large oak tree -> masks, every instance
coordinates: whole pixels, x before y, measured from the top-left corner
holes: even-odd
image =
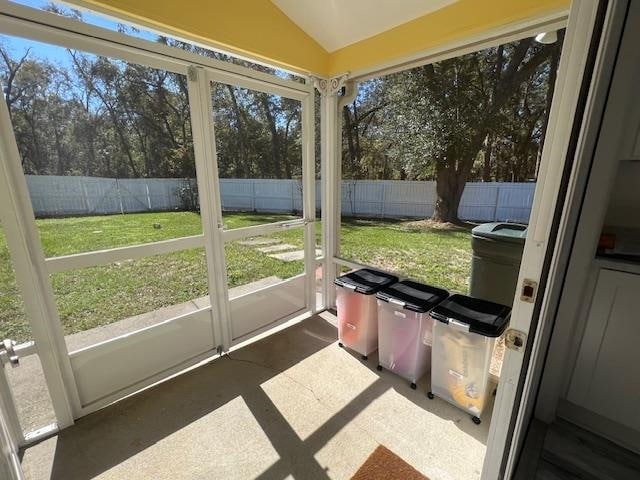
[[[536,161],[543,139],[561,41],[551,45],[538,44],[532,37],[514,43],[480,51],[412,69],[367,83],[356,101],[344,113],[344,155],[347,175],[357,178],[436,179],[437,199],[432,219],[441,222],[459,222],[458,209],[466,183],[472,179],[489,181],[492,177],[498,180],[523,181],[534,177]],[[482,166],[477,168],[480,159]]]

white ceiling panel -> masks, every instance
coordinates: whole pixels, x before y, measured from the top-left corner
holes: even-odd
[[[351,44],[385,31],[419,17],[433,12],[453,3],[458,0],[270,0],[286,15],[330,53]]]

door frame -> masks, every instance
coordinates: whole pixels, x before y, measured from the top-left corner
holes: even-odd
[[[583,165],[579,184],[572,193],[573,215],[569,220],[568,234],[564,245],[566,265],[556,304],[556,322],[549,325],[547,333],[549,337],[547,355],[536,364],[537,384],[531,395],[535,395],[535,417],[550,424],[564,408],[562,400],[567,395],[573,370],[579,351],[581,336],[584,332],[587,311],[584,307],[584,300],[595,287],[597,271],[594,261],[599,234],[604,222],[609,199],[621,159],[637,157],[636,143],[640,117],[635,93],[639,67],[629,61],[635,57],[638,32],[631,27],[640,13],[635,2],[619,0],[611,3],[610,35],[603,39],[604,48],[608,48],[607,62],[594,72],[594,90],[599,93],[593,96],[599,100],[586,114],[580,137],[584,139],[577,153],[577,161]],[[567,365],[566,371],[547,369],[546,365]]]
[[[201,213],[210,229],[208,245],[212,248],[210,275],[210,282],[214,282],[217,313],[220,325],[222,351],[226,351],[235,346],[302,313],[316,311],[315,278],[315,224],[316,220],[315,199],[315,155],[313,86],[307,86],[304,90],[285,87],[258,79],[207,68],[191,66],[189,70],[189,91],[192,115],[192,125],[196,155],[206,172],[204,180],[205,204],[201,203]],[[303,209],[302,218],[228,230],[224,229],[222,210],[222,203],[215,136],[214,110],[211,87],[213,82],[240,87],[301,102],[302,170],[302,197]],[[283,290],[295,288],[295,284],[302,283],[304,289],[303,304],[283,316],[240,335],[234,335],[233,304],[243,301],[229,298],[225,252],[224,247],[226,243],[243,238],[279,232],[285,229],[302,229],[304,237],[304,273],[265,288],[254,291],[240,297],[245,299],[250,295],[259,293],[267,298],[276,297],[283,291],[285,297],[291,297]]]
[[[502,371],[504,376],[506,366],[510,376],[501,380],[487,445],[487,453],[482,478],[512,478],[535,406],[537,390],[561,293],[564,283],[569,251],[573,242],[577,219],[584,194],[585,178],[589,171],[594,140],[599,128],[600,116],[607,96],[612,68],[614,63],[627,8],[627,0],[587,0],[572,4],[548,131],[553,133],[547,139],[543,148],[543,169],[546,162],[545,180],[539,200],[537,190],[532,215],[536,213],[534,228],[531,242],[527,239],[518,285],[522,285],[525,278],[532,278],[539,282],[540,288],[536,301],[526,306],[517,297],[514,305],[515,321],[510,326],[528,333],[526,348],[520,357],[512,350],[507,349]]]

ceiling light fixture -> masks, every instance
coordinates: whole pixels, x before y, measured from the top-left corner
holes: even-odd
[[[551,32],[546,32],[536,35],[535,40],[540,43],[543,44],[551,44],[556,43],[558,39],[557,32],[555,31],[549,31]]]

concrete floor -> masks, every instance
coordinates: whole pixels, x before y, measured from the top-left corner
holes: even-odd
[[[31,355],[20,360],[20,365],[16,368],[5,369],[14,399],[23,431],[27,433],[47,426],[55,422],[55,415],[44,377],[40,360],[38,355]],[[192,312],[210,305],[209,296],[203,296],[187,302],[160,308],[154,311],[126,318],[122,320],[65,336],[65,341],[69,352],[71,352],[148,327],[178,316]],[[251,283],[228,290],[231,299],[262,288],[273,285],[281,281],[278,277],[271,276]]]
[[[373,354],[366,363],[336,345],[337,331],[327,314],[311,318],[205,365],[81,419],[73,426],[23,452],[23,466],[27,479],[226,479],[349,479],[379,444],[384,445],[431,479],[461,480],[479,478],[485,451],[491,411],[486,412],[482,425],[474,425],[467,414],[438,399],[428,400],[425,394],[429,379],[420,380],[417,391],[410,390],[408,382],[389,373],[376,371],[377,360]]]

